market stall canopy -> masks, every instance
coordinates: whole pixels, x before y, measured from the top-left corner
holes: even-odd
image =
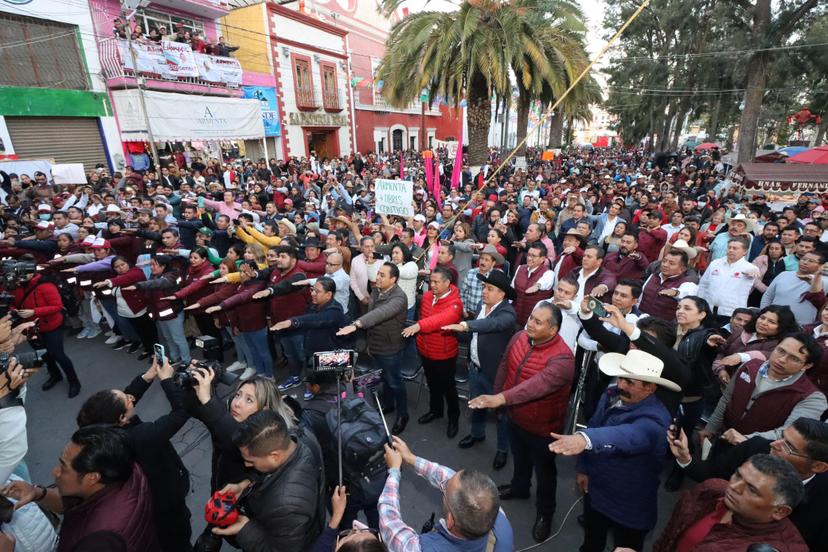
[[[765,154],[756,157],[751,161],[755,162],[768,163],[784,162],[790,157],[809,150],[811,148],[800,146],[786,146]]]
[[[769,163],[742,163],[735,170],[732,176],[733,182],[748,191],[782,194],[797,194],[805,192],[820,193],[828,193],[828,165],[813,165]]]
[[[823,145],[797,154],[790,157],[787,162],[789,163],[800,164],[828,165],[828,145]]]
[[[254,99],[198,96],[150,91],[144,91],[146,107],[153,136],[156,142],[171,141],[231,140],[262,139],[265,135],[260,102]],[[145,118],[138,90],[120,90],[111,92],[119,122],[123,141],[146,141],[148,137]]]
[[[695,146],[694,151],[698,152],[702,150],[710,150],[714,148],[720,148],[719,144],[714,143],[710,142],[706,142]]]

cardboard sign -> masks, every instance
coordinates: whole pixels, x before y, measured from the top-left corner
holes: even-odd
[[[398,215],[408,217],[414,217],[413,198],[413,182],[409,181],[381,179],[375,179],[375,193],[376,199],[375,212],[383,214],[394,215]]]
[[[73,163],[71,164],[56,164],[52,166],[52,174],[55,184],[86,184],[87,180],[83,164],[79,163]]]

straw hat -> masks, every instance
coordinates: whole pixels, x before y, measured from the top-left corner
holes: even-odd
[[[599,361],[599,367],[602,372],[611,377],[622,377],[635,380],[653,383],[676,392],[681,392],[681,387],[674,382],[661,377],[664,365],[660,359],[646,352],[636,349],[631,349],[624,355],[617,353],[605,353]]]

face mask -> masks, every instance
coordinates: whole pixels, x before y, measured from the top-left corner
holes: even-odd
[[[39,214],[38,217],[41,220],[46,221],[50,220],[50,217],[52,217],[48,214]]]

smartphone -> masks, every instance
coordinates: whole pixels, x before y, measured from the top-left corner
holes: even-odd
[[[159,364],[163,365],[166,361],[165,348],[163,345],[156,343],[154,346],[154,354],[156,359]]]
[[[602,303],[598,300],[594,298],[589,298],[587,305],[590,311],[600,318],[607,317],[608,314]]]

